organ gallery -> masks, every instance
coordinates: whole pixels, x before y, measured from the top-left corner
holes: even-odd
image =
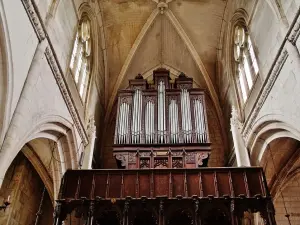
[[[99,224],[104,225],[180,225],[184,224],[207,225],[234,225],[247,224],[247,215],[260,214],[266,224],[271,225],[276,224],[274,217],[274,208],[262,168],[258,167],[227,167],[221,168],[207,167],[210,154],[210,143],[206,105],[206,95],[204,90],[193,87],[193,79],[181,73],[175,80],[171,80],[169,70],[159,69],[153,72],[153,81],[149,82],[140,75],[129,81],[129,87],[118,92],[116,123],[113,148],[113,153],[119,169],[87,170],[70,170],[66,172],[63,178],[55,212],[55,225],[60,225],[72,212],[86,224],[91,225]]]

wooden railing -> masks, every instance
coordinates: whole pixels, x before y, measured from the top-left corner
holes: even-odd
[[[252,167],[250,168],[211,168],[189,169],[156,169],[134,170],[69,170],[65,173],[62,184],[59,197],[61,199],[77,200],[82,199],[124,199],[130,197],[134,199],[165,197],[170,199],[199,197],[197,198],[264,198],[269,197],[269,193],[266,184],[262,169],[258,167]]]

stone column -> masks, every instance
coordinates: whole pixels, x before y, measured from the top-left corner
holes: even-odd
[[[89,144],[86,146],[84,154],[84,159],[82,167],[84,169],[92,169],[92,164],[94,149],[95,142],[96,136],[96,129],[94,117],[91,117],[89,121],[88,128],[88,132]]]
[[[233,106],[232,110],[231,125],[232,139],[233,137],[234,146],[236,157],[238,167],[247,166],[251,166],[249,157],[247,149],[243,138],[241,134],[241,122],[239,121],[236,109]]]

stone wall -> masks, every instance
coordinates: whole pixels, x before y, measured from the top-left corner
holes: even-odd
[[[25,157],[22,153],[19,153],[9,168],[7,172],[2,186],[0,190],[0,201],[7,198],[10,194],[11,204],[5,211],[0,211],[0,224],[7,225],[25,225],[34,224],[39,207],[42,194],[44,186],[39,176],[29,161]],[[42,212],[41,219],[39,224],[49,225],[53,223],[53,206],[48,194],[46,190],[44,200],[42,206]]]

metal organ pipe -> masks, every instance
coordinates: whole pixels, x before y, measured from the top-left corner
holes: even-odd
[[[116,143],[118,144],[122,144],[127,143],[127,138],[129,118],[129,104],[124,102],[120,105],[119,110],[119,114],[117,128],[117,136]]]
[[[154,103],[150,101],[149,100],[146,104],[145,117],[145,129],[146,143],[153,143],[154,137]]]
[[[150,104],[150,135],[151,133],[150,138],[151,143],[155,142],[154,141],[154,137],[155,133],[154,128],[154,104],[152,101]]]
[[[127,103],[125,106],[125,131],[124,135],[125,139],[125,142],[128,143],[128,136],[127,138],[128,130],[129,116],[129,106]]]
[[[121,108],[121,117],[120,132],[120,144],[123,143],[123,128],[124,114],[124,109],[123,111],[125,103],[122,103]]]
[[[137,89],[134,94],[133,101],[133,107],[132,126],[132,143],[140,143],[141,139],[141,122],[142,116],[141,118],[142,110],[142,97],[141,90]]]
[[[182,118],[182,126],[183,138],[183,142],[187,143],[191,142],[192,133],[191,116],[190,103],[190,99],[188,91],[186,89],[182,89],[181,94],[181,100]]]
[[[161,81],[159,82],[158,91],[158,137],[159,143],[165,143],[165,133],[166,129],[165,120],[165,86],[163,81]]]
[[[177,104],[175,100],[171,100],[169,107],[169,117],[170,135],[170,142],[173,143],[178,143],[178,109]]]
[[[191,142],[192,140],[192,124],[191,113],[190,98],[189,93],[186,89],[186,99],[187,103],[188,119],[188,141]]]
[[[203,142],[206,142],[207,137],[206,136],[206,131],[205,126],[206,128],[205,123],[204,110],[202,102],[199,101],[199,105],[201,118],[201,127]]]
[[[202,101],[198,100],[200,99],[195,99],[194,101],[194,105],[195,111],[194,109],[195,121],[195,127],[197,140],[199,143],[203,143],[206,142],[206,136],[205,123],[204,110]]]

